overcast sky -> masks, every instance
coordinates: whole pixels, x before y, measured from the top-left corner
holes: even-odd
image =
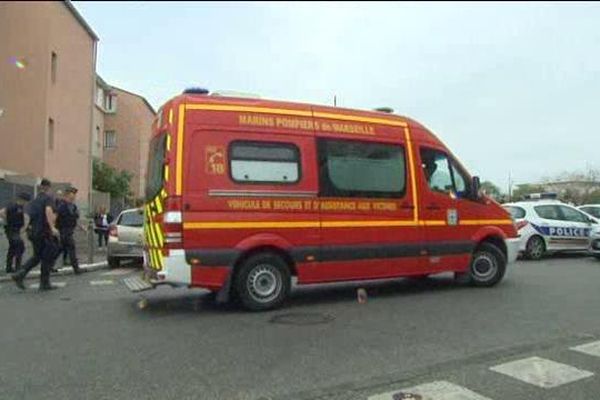
[[[332,105],[334,93],[340,106],[364,109],[390,105],[398,114],[413,117],[435,132],[473,173],[506,188],[510,170],[516,183],[530,182],[568,170],[583,170],[588,166],[600,168],[600,131],[597,126],[600,115],[600,3],[355,3],[339,4],[317,3],[129,3],[75,2],[77,8],[100,37],[98,71],[107,82],[145,96],[156,108],[188,86],[203,86],[213,90],[234,90],[259,94],[263,97]]]

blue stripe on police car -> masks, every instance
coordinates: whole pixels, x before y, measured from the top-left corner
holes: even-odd
[[[537,231],[543,235],[548,236],[576,237],[585,237],[589,236],[590,229],[586,228],[579,228],[559,227],[547,226],[549,227],[544,227],[533,224],[531,224]]]

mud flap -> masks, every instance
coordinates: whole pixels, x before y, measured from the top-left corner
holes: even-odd
[[[232,282],[233,272],[232,274],[233,269],[231,269],[224,284],[218,292],[216,298],[217,303],[225,303],[229,302],[230,298],[230,291]]]

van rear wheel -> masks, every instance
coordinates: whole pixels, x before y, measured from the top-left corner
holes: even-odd
[[[476,249],[473,254],[469,271],[470,283],[475,286],[484,287],[488,287],[496,285],[504,276],[507,262],[506,257],[498,247],[490,243],[481,243]]]
[[[287,264],[282,258],[275,254],[266,252],[254,255],[245,260],[241,265],[235,275],[234,282],[234,286],[237,297],[244,308],[253,311],[262,311],[276,308],[282,304],[289,294],[291,285],[291,275]]]

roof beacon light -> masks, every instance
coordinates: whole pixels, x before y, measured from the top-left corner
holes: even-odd
[[[203,95],[207,95],[209,92],[209,90],[205,88],[196,87],[192,87],[190,88],[186,88],[183,92],[183,94],[188,94]]]
[[[557,193],[547,192],[543,193],[532,193],[524,196],[525,199],[530,200],[542,200],[540,199],[556,200],[558,197]]]

